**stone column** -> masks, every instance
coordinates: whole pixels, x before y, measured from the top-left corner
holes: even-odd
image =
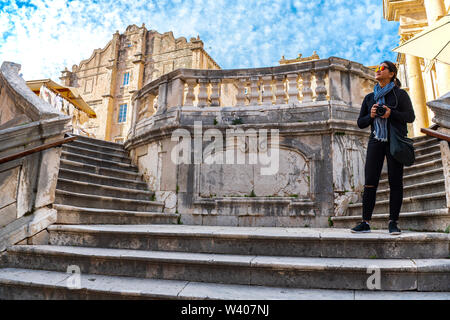
[[[414,123],[414,136],[424,135],[420,131],[421,128],[425,128],[429,127],[429,123],[426,104],[426,99],[424,85],[420,63],[419,58],[414,56],[406,55],[406,63],[409,82],[409,92],[412,102],[415,113],[416,119]]]
[[[112,45],[113,49],[109,60],[109,64],[106,68],[110,70],[110,86],[108,92],[104,95],[102,97],[107,99],[106,105],[107,107],[107,116],[105,128],[105,140],[110,142],[111,138],[111,130],[114,119],[113,118],[114,113],[115,95],[115,90],[117,79],[117,67],[119,51],[120,35],[117,30],[113,37]]]
[[[437,82],[438,96],[441,96],[445,94],[450,91],[450,66],[447,65],[438,61],[436,63],[436,72]],[[424,2],[428,23],[428,25],[432,25],[442,16],[446,15],[445,5],[443,0],[425,0]]]
[[[431,25],[441,17],[445,15],[446,15],[445,5],[443,0],[424,0],[424,2],[428,23],[428,25]]]

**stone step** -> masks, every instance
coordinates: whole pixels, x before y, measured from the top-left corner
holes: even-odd
[[[424,231],[433,231],[444,232],[450,225],[450,210],[447,208],[433,210],[413,212],[401,212],[399,219],[399,228],[403,231],[407,230]],[[358,224],[362,219],[361,214],[360,215],[348,216],[332,217],[333,226],[337,228],[352,228]],[[388,226],[389,214],[385,213],[383,214],[376,214],[372,215],[371,226],[373,228],[382,229],[386,230]]]
[[[65,272],[68,266],[78,266],[82,274],[96,274],[112,276],[130,276],[142,278],[235,284],[316,289],[367,290],[367,281],[373,272],[380,272],[380,289],[400,291],[406,290],[423,291],[450,291],[450,259],[361,259],[285,257],[194,253],[133,250],[59,246],[17,245],[8,249],[4,265],[11,268],[29,268],[43,270]]]
[[[134,171],[126,171],[117,169],[113,169],[84,163],[65,159],[61,158],[60,165],[60,169],[66,169],[74,171],[89,173],[103,175],[101,176],[114,177],[128,180],[132,180],[140,182],[142,181],[142,176],[138,172]]]
[[[337,258],[408,258],[445,258],[449,257],[450,236],[445,233],[428,233],[406,232],[398,236],[390,236],[386,230],[374,232],[370,234],[353,234],[348,229],[314,228],[241,227],[166,225],[102,225],[92,226],[64,225],[53,225],[48,228],[50,236],[50,244],[59,245],[161,251],[167,251],[245,255],[245,254],[279,256]]]
[[[429,153],[422,155],[416,155],[414,164],[420,164],[428,162],[433,160],[437,160],[441,159],[441,152],[439,151],[434,151],[436,152]]]
[[[58,177],[61,179],[70,180],[76,180],[82,182],[104,185],[126,188],[134,189],[139,190],[148,190],[147,184],[142,181],[132,180],[105,175],[85,172],[85,171],[67,169],[65,168],[60,168]]]
[[[77,147],[84,149],[88,149],[98,153],[102,153],[109,154],[121,157],[128,157],[128,152],[122,147],[120,148],[105,146],[90,143],[90,142],[78,140],[76,140],[66,145]]]
[[[444,175],[442,167],[440,168],[423,171],[417,173],[404,175],[403,180],[404,187],[413,185],[417,184],[426,183],[432,181],[440,180],[444,179]],[[378,190],[389,188],[389,183],[387,178],[379,181]]]
[[[428,138],[420,139],[413,139],[413,144],[415,148],[415,149],[420,148],[426,147],[434,145],[438,145],[440,144],[440,140],[436,138],[432,137],[426,137]]]
[[[33,299],[46,300],[55,299],[60,300],[73,299],[77,300],[96,299],[164,299],[203,300],[207,299],[222,300],[371,300],[381,299],[386,300],[450,300],[450,292],[429,292],[407,291],[402,292],[373,290],[337,290],[315,289],[302,289],[246,285],[237,285],[171,280],[147,279],[128,277],[107,276],[92,274],[81,274],[79,287],[74,288],[75,281],[68,279],[68,274],[64,272],[8,268],[0,269],[0,300],[28,300]],[[217,310],[214,315],[220,314]]]
[[[415,155],[416,157],[421,156],[432,153],[439,152],[440,152],[440,144],[431,144],[433,145],[429,145],[421,146],[417,148],[415,148]]]
[[[130,164],[131,162],[130,158],[127,156],[118,156],[107,153],[98,152],[93,150],[78,147],[71,144],[65,144],[67,145],[63,145],[63,150],[70,153],[81,155],[99,160],[105,160],[117,162],[121,163]]]
[[[63,150],[61,154],[61,158],[64,159],[81,163],[88,164],[100,167],[125,171],[138,172],[138,168],[130,164],[129,164],[102,159],[92,158],[84,155],[80,155],[75,153],[67,152]]]
[[[439,193],[426,194],[409,197],[404,197],[402,207],[402,212],[410,212],[427,211],[437,209],[441,209],[446,208],[446,199],[445,192],[437,192]],[[383,214],[389,212],[389,200],[380,200],[382,201],[377,201],[373,213],[376,214]],[[354,204],[350,204],[348,208],[348,216],[361,216],[362,208],[362,203],[358,203]]]
[[[439,193],[444,192],[445,194],[445,182],[444,178],[439,180],[436,180],[412,185],[408,185],[404,186],[403,191],[403,196],[404,198],[422,195],[429,194]],[[389,200],[390,192],[390,188],[382,189],[378,188],[377,195],[377,201]]]
[[[85,207],[105,209],[123,210],[132,211],[162,212],[164,206],[163,202],[128,199],[87,194],[71,192],[63,190],[56,189],[56,196],[55,203],[79,207]]]
[[[419,164],[415,163],[414,165],[408,167],[404,167],[404,176],[406,176],[421,173],[425,171],[437,169],[441,168],[442,169],[443,167],[441,158],[437,159],[431,161],[423,162]],[[388,178],[387,169],[386,164],[382,171],[381,178],[379,179],[383,180]]]
[[[129,199],[142,200],[146,200],[151,201],[155,197],[154,192],[139,189],[125,188],[81,181],[62,179],[64,178],[58,178],[57,185],[57,189],[76,193],[80,193],[94,195],[111,197]]]
[[[153,224],[176,224],[180,215],[176,214],[157,212],[144,212],[120,210],[107,209],[91,208],[79,207],[57,204],[52,205],[57,211],[57,219],[56,223],[61,224],[120,224],[124,225],[129,224],[146,224],[144,225]]]
[[[114,148],[120,150],[124,150],[124,148],[123,144],[119,143],[116,143],[99,139],[92,138],[84,136],[78,135],[74,135],[78,137],[77,138],[75,141],[80,141],[85,142],[96,145],[109,147],[110,148]]]

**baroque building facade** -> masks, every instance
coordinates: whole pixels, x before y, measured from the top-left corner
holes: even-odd
[[[147,30],[144,23],[141,27],[130,25],[122,35],[117,30],[113,37],[103,49],[95,49],[91,57],[73,66],[71,72],[66,68],[62,73],[61,80],[63,85],[79,88],[82,97],[96,113],[97,117],[93,119],[88,119],[82,124],[84,132],[94,138],[117,142],[124,142],[131,125],[132,105],[132,94],[153,80],[176,69],[182,68],[203,69],[220,69],[220,67],[204,49],[204,45],[198,36],[189,40],[183,37],[175,38],[172,32],[160,33],[154,30]]]
[[[412,126],[413,137],[421,135],[420,129],[429,127],[434,116],[432,111],[426,106],[426,102],[434,100],[442,96],[450,91],[450,66],[438,61],[434,61],[411,55],[399,53],[397,57],[397,61],[399,68],[399,74],[398,76],[402,83],[403,88],[408,91],[414,107],[416,116],[416,120]],[[399,30],[400,40],[399,46],[434,23],[450,12],[450,0],[383,0],[383,14],[385,19],[389,21],[396,21],[400,22]]]

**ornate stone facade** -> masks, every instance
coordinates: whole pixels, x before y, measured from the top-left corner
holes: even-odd
[[[198,38],[191,38],[189,42],[183,37],[175,39],[172,32],[161,34],[154,30],[147,30],[144,24],[140,27],[131,24],[123,34],[115,33],[112,40],[102,49],[95,49],[91,57],[72,67],[72,71],[64,70],[60,78],[64,85],[78,87],[84,100],[93,108],[97,115],[97,119],[92,119],[85,124],[83,129],[96,138],[110,141],[121,142],[125,140],[130,127],[132,110],[131,94],[147,83],[167,73],[179,68],[210,69],[220,69],[219,65],[215,62],[203,48],[203,42]]]
[[[374,72],[360,64],[343,59],[331,58],[264,68],[216,70],[199,70],[179,69],[150,82],[133,95],[134,108],[133,123],[125,146],[158,201],[164,202],[164,212],[181,213],[181,222],[188,224],[212,224],[242,226],[302,226],[327,227],[331,216],[344,214],[353,198],[358,198],[363,185],[364,158],[369,131],[359,129],[356,124],[362,99],[375,85]],[[152,117],[140,111],[156,100],[160,107]],[[182,138],[182,153],[177,149]],[[180,153],[184,159],[178,162]]]

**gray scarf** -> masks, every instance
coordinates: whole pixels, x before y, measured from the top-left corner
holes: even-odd
[[[387,119],[384,119],[380,117],[376,116],[374,120],[374,136],[376,140],[383,141],[388,141]],[[385,95],[391,91],[395,86],[394,82],[391,82],[383,88],[377,83],[374,88],[374,99],[380,106],[385,105]]]

